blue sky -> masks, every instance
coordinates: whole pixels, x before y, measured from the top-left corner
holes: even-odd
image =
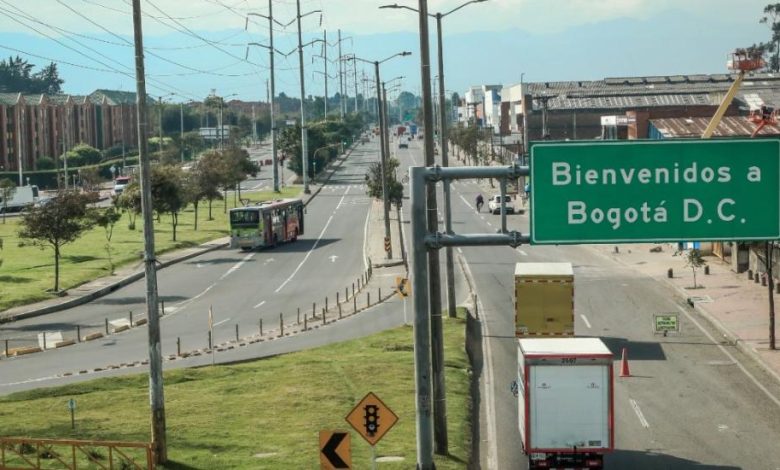
[[[584,80],[618,76],[724,72],[728,51],[768,39],[769,29],[758,22],[767,0],[490,0],[470,5],[444,19],[445,71],[447,89],[461,93],[470,85],[518,83],[523,72],[527,81]],[[268,13],[267,0],[142,0],[149,94],[158,95],[177,93],[169,101],[201,99],[212,91],[246,100],[265,99],[269,60],[267,50],[252,45],[246,61],[247,42],[268,43],[268,21],[254,16],[247,22],[247,12]],[[38,66],[57,60],[66,92],[79,95],[100,88],[135,90],[130,0],[0,0],[0,56],[19,54]],[[342,28],[342,52],[375,61],[404,50],[414,53],[409,57],[397,57],[381,66],[384,80],[404,75],[403,88],[418,94],[421,87],[417,14],[406,10],[379,10],[386,0],[301,0],[301,13],[322,10],[303,18],[304,42],[320,37],[326,28],[329,42],[336,41],[336,30]],[[287,57],[277,56],[277,92],[300,96],[297,53]],[[304,60],[307,94],[324,94],[322,74],[323,60],[312,56],[324,53],[320,43],[306,49]],[[295,24],[285,28],[276,27],[275,46],[282,52],[291,52],[297,44]],[[295,18],[295,1],[274,1],[274,16],[284,24]],[[462,4],[462,0],[429,0],[429,12],[448,11]],[[363,72],[373,79],[373,67],[358,66],[359,79]],[[435,72],[435,35],[431,35],[432,57]],[[337,57],[337,47],[328,47],[329,59]],[[418,1],[392,0],[416,8]],[[332,95],[339,85],[331,79],[328,90]],[[336,64],[329,64],[329,74],[335,74]],[[429,24],[435,33],[435,21]]]

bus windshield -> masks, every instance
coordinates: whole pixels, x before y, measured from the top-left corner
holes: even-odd
[[[257,225],[259,222],[259,216],[260,212],[256,209],[246,209],[244,210],[232,210],[230,213],[230,222],[231,226],[248,225]]]

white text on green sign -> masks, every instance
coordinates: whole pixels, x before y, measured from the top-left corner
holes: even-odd
[[[698,140],[694,141],[652,141],[609,143],[554,143],[533,145],[531,155],[532,192],[531,237],[533,243],[561,243],[775,239],[780,237],[780,142],[767,140]]]

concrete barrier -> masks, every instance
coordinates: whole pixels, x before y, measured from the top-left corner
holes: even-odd
[[[75,345],[76,344],[76,340],[64,340],[66,341],[62,341],[55,343],[54,347],[56,348],[60,348],[68,346]]]
[[[10,357],[11,356],[20,356],[35,353],[41,352],[44,350],[40,347],[23,347],[21,348],[10,349],[8,353]]]
[[[90,341],[104,337],[104,334],[101,332],[96,332],[84,336],[82,339],[84,341]]]

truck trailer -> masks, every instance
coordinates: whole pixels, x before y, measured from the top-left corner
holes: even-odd
[[[19,212],[32,207],[39,201],[39,190],[37,186],[33,185],[14,187],[8,194],[8,200],[5,200],[2,192],[0,192],[0,213],[6,212],[8,213]]]
[[[574,275],[571,263],[548,263],[517,263],[515,271],[515,333],[517,337],[539,337],[574,336]]]
[[[613,374],[613,355],[599,338],[518,338],[518,375],[517,384],[519,429],[522,439],[522,447],[529,460],[529,469],[602,469],[604,455],[614,449]]]

